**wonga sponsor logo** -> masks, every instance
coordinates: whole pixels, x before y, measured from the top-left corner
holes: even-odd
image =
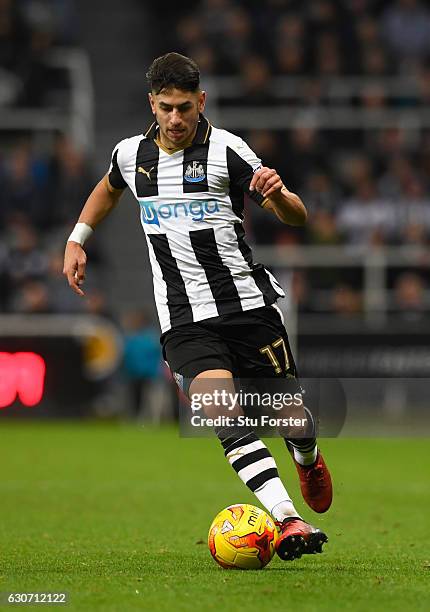
[[[208,200],[202,201],[194,200],[185,202],[171,203],[166,203],[160,204],[153,201],[140,201],[142,223],[149,224],[155,224],[160,226],[160,219],[167,219],[183,217],[191,217],[192,221],[198,222],[203,221],[206,216],[219,212],[219,202],[216,200]]]

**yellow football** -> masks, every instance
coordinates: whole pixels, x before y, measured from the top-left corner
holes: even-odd
[[[212,556],[217,563],[224,568],[251,569],[260,569],[267,565],[273,557],[278,534],[274,521],[267,513],[259,508],[249,504],[235,504],[224,509],[216,516],[210,527],[208,537],[208,545]]]

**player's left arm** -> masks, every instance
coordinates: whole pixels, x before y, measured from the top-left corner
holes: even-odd
[[[301,226],[305,224],[307,217],[307,212],[304,204],[299,196],[286,188],[276,170],[263,166],[254,172],[249,189],[251,192],[255,190],[265,198],[261,205],[264,208],[272,211],[283,223],[295,226]]]

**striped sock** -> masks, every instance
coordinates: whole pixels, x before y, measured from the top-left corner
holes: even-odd
[[[240,478],[256,496],[265,508],[274,516],[275,520],[282,521],[285,517],[299,516],[279,476],[275,461],[266,446],[252,431],[241,428],[241,432],[225,429],[217,433],[224,448],[227,459]]]
[[[290,451],[292,449],[295,461],[301,465],[304,466],[312,465],[316,461],[318,449],[317,447],[315,421],[312,413],[305,405],[304,408],[308,421],[308,426],[306,432],[307,436],[305,438],[283,439]]]
[[[293,450],[294,459],[301,465],[305,466],[312,465],[316,461],[318,449],[317,442],[315,438],[306,438],[302,439],[285,439],[287,446]]]

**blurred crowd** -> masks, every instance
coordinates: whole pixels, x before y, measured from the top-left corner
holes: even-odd
[[[408,130],[397,129],[373,130],[366,134],[320,130],[301,126],[282,134],[272,131],[255,130],[244,135],[245,139],[262,158],[265,164],[278,169],[287,186],[301,195],[310,213],[306,228],[299,233],[273,222],[271,218],[261,214],[252,228],[256,241],[262,243],[329,245],[347,244],[352,246],[405,245],[428,245],[430,236],[430,133],[423,132],[418,135],[419,140],[411,151],[408,139]]]
[[[424,68],[430,54],[430,14],[427,3],[417,0],[309,0],[305,2],[297,0],[202,0],[188,2],[181,10],[183,16],[178,21],[178,14],[162,15],[168,26],[164,31],[166,37],[170,33],[172,45],[194,57],[205,74],[240,74],[246,77],[248,72],[268,72],[272,74],[333,76],[338,75],[391,75]],[[155,6],[153,10],[161,14],[164,8]]]
[[[90,165],[84,154],[76,150],[67,137],[59,135],[52,150],[45,154],[35,152],[30,142],[26,139],[16,142],[4,157],[0,154],[0,285],[0,312],[42,313],[95,311],[101,313],[106,309],[103,291],[103,255],[96,238],[88,243],[94,265],[90,271],[88,299],[82,300],[71,292],[62,275],[62,265],[65,237],[71,231],[84,201],[95,183],[89,169]]]
[[[61,276],[64,236],[80,208],[93,183],[88,160],[82,152],[78,151],[67,137],[59,133],[55,136],[37,140],[29,130],[15,131],[9,128],[0,133],[0,312],[73,312],[98,306],[83,304],[63,290],[64,283]],[[0,112],[9,108],[58,108],[64,105],[66,98],[63,94],[68,87],[66,73],[49,62],[50,52],[59,46],[74,45],[77,40],[77,21],[74,0],[0,0]],[[97,260],[98,247],[94,246],[95,256]]]

